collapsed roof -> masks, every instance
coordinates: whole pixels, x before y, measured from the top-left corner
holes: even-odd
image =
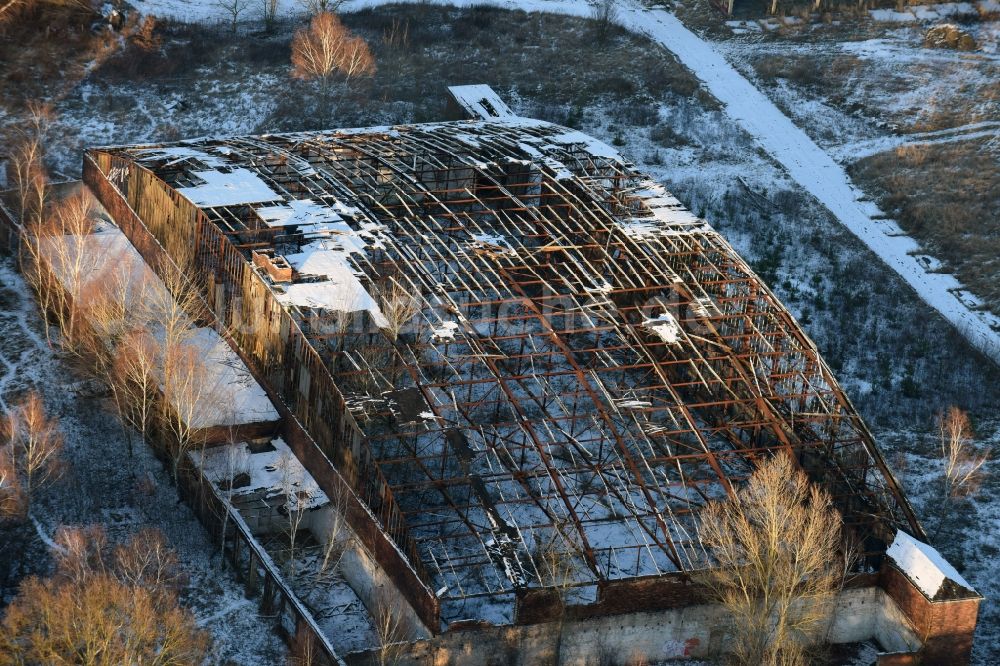
[[[578,131],[516,116],[491,104],[487,120],[186,141],[178,144],[101,149],[145,168],[199,207],[258,270],[324,360],[389,484],[448,620],[469,616],[508,622],[515,589],[553,583],[542,553],[558,549],[581,596],[602,581],[689,570],[700,557],[693,516],[706,501],[723,498],[752,472],[755,457],[785,447],[814,479],[824,484],[869,551],[881,553],[897,528],[921,530],[865,427],[800,326],[724,239],[610,147]],[[463,107],[485,107],[474,89]]]

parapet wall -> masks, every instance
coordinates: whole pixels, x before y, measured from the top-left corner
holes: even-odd
[[[698,604],[656,611],[648,611],[502,627],[485,626],[451,630],[431,639],[417,642],[408,647],[395,663],[401,666],[525,666],[543,664],[578,665],[598,663],[609,666],[623,666],[673,659],[718,657],[727,651],[727,613],[718,605]],[[846,588],[841,594],[828,637],[833,643],[850,643],[876,639],[887,652],[910,653],[919,647],[920,642],[895,602],[879,586]],[[343,658],[351,666],[373,666],[379,662],[376,654],[350,654]]]

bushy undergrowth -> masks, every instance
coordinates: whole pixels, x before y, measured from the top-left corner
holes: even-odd
[[[897,220],[902,228],[917,239],[957,274],[959,280],[984,300],[996,312],[1000,312],[1000,180],[997,169],[997,158],[980,139],[966,142],[905,146],[869,157],[853,165],[850,175],[867,189],[880,193],[881,207]]]

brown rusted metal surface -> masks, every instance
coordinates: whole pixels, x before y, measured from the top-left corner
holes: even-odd
[[[876,560],[896,527],[922,531],[865,426],[805,333],[751,269],[718,234],[605,146],[564,128],[529,122],[468,122],[186,142],[182,145],[94,149],[88,179],[122,201],[107,206],[116,216],[130,207],[172,257],[188,257],[211,306],[257,374],[303,428],[299,454],[310,469],[328,459],[413,565],[419,582],[409,594],[438,592],[444,620],[468,619],[469,603],[491,621],[513,621],[515,600],[552,583],[538,565],[540,550],[558,540],[572,564],[571,594],[591,595],[592,612],[620,612],[628,597],[680,599],[672,574],[689,570],[700,557],[694,515],[707,501],[724,498],[751,473],[757,458],[781,449],[831,492],[847,523]],[[180,191],[235,173],[258,185],[255,202],[193,205]],[[416,310],[397,334],[382,320],[397,288],[415,300]],[[296,298],[304,285],[323,299],[354,280],[368,306]],[[324,224],[287,223],[293,204],[326,210]],[[319,275],[309,271],[310,256],[347,269]],[[290,268],[291,276],[271,270],[256,255]]]

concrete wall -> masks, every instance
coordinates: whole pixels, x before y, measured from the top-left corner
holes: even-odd
[[[714,605],[695,605],[665,610],[604,616],[565,622],[559,639],[559,624],[555,622],[517,626],[472,628],[452,630],[432,639],[414,643],[396,663],[402,666],[522,666],[552,664],[563,666],[628,666],[668,659],[717,657],[725,651],[727,643],[727,615],[721,607]],[[843,643],[877,639],[887,651],[909,651],[921,645],[904,615],[882,588],[870,586],[847,589],[841,593],[830,633],[831,642]],[[352,666],[366,666],[377,663],[372,654],[355,654],[343,657]]]
[[[415,610],[371,555],[365,550],[360,541],[347,524],[343,524],[339,538],[344,544],[344,552],[340,564],[340,573],[373,617],[377,617],[381,609],[388,607],[398,616],[401,630],[408,640],[426,639],[431,635]],[[336,518],[336,509],[331,504],[310,512],[308,519],[308,528],[317,541],[327,545],[331,532],[331,524]]]

